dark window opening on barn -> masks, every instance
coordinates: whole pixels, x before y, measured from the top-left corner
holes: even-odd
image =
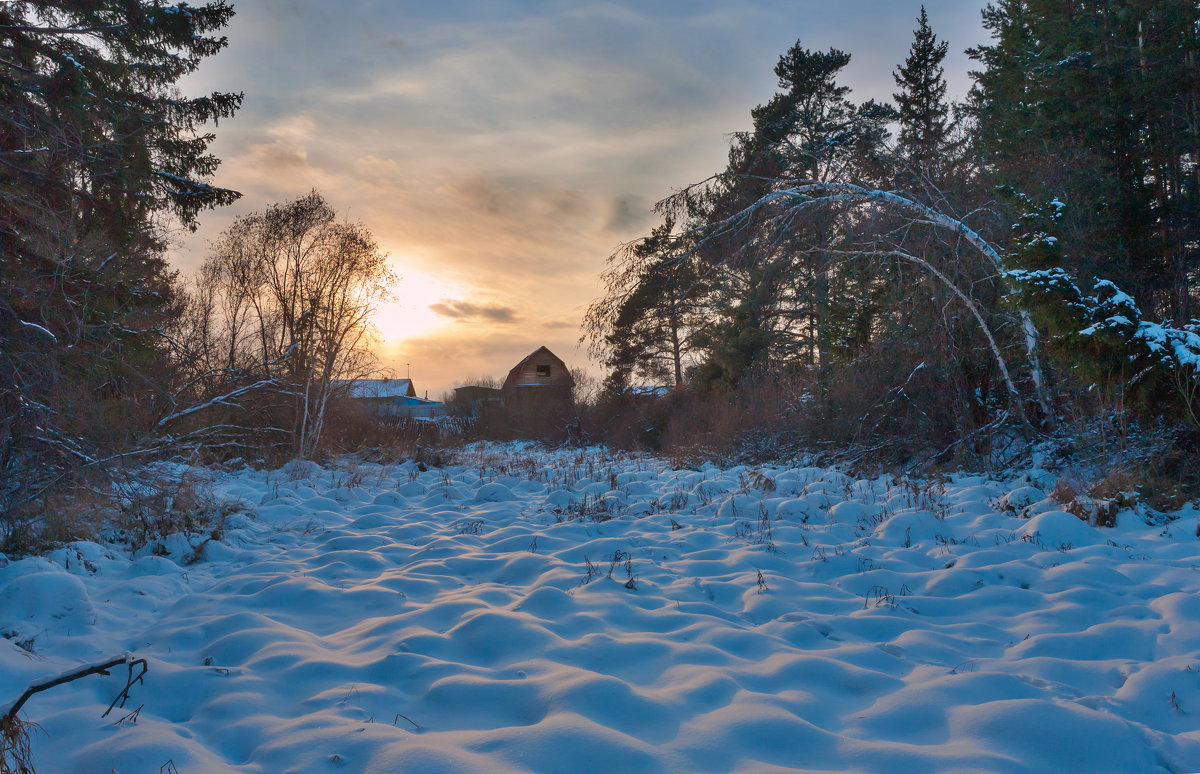
[[[548,364],[544,365],[538,365],[536,370],[538,377],[549,377],[551,372],[551,366]]]

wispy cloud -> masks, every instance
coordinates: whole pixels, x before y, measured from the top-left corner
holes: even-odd
[[[479,304],[466,301],[450,300],[445,299],[441,301],[430,305],[429,308],[442,317],[458,321],[484,321],[503,324],[515,323],[520,319],[515,309],[498,305]]]

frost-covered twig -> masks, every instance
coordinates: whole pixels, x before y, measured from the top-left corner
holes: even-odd
[[[232,400],[253,390],[277,384],[277,380],[269,378],[236,389],[222,395],[213,398],[201,404],[187,408],[164,417],[157,422],[155,428],[161,428],[168,423],[216,405],[235,405]]]
[[[56,336],[50,331],[41,325],[23,320],[18,320],[21,326],[34,329],[40,332],[51,339],[52,341],[57,342],[58,340]]]

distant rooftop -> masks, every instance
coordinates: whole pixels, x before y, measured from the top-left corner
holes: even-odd
[[[626,392],[631,395],[645,397],[649,396],[656,397],[661,397],[670,394],[671,388],[663,386],[641,385],[635,385],[627,388]]]
[[[407,397],[416,397],[416,392],[411,379],[384,379],[337,380],[334,386],[347,388],[347,397],[363,399],[383,399]]]

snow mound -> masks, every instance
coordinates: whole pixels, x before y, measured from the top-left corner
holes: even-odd
[[[874,533],[876,538],[889,545],[898,545],[907,546],[917,542],[933,541],[947,532],[946,524],[928,511],[916,510],[908,510],[893,515],[877,527]]]
[[[745,494],[737,494],[728,497],[722,501],[717,510],[717,518],[731,520],[744,519],[760,519],[767,511],[760,496]]]
[[[1098,531],[1074,515],[1060,510],[1044,512],[1033,517],[1017,531],[1017,535],[1022,539],[1054,549],[1088,546],[1103,544],[1106,540]]]
[[[23,632],[35,628],[65,630],[75,635],[85,634],[95,623],[96,612],[84,583],[79,577],[64,571],[48,571],[22,575],[0,587],[0,629],[21,625]]]
[[[1022,486],[1011,490],[1000,497],[996,504],[999,511],[1014,515],[1019,515],[1027,508],[1034,503],[1044,500],[1047,496],[1045,492],[1032,486]]]
[[[489,483],[484,485],[476,492],[475,499],[478,502],[513,502],[518,500],[519,498],[511,489],[499,483]]]

